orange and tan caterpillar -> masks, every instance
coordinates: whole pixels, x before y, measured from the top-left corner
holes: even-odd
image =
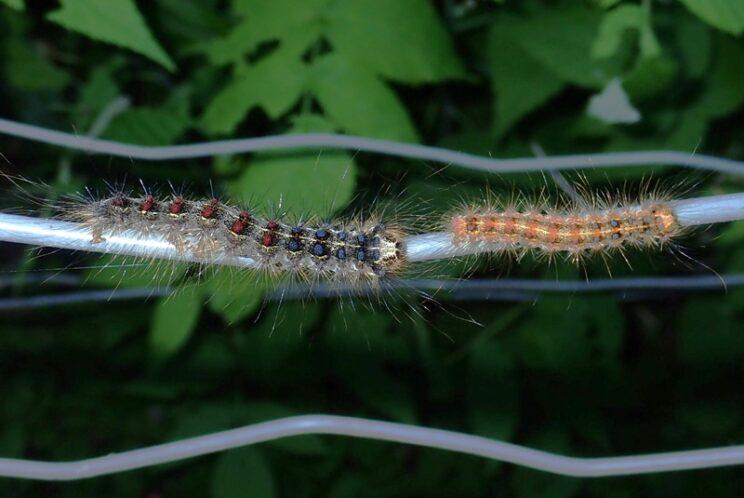
[[[535,207],[524,201],[520,205],[504,206],[470,206],[448,218],[448,227],[455,245],[477,245],[481,251],[501,251],[522,254],[531,251],[552,258],[558,255],[565,255],[568,259],[577,262],[586,255],[622,250],[628,247],[657,248],[672,242],[683,231],[669,202],[654,198],[635,202],[591,207],[576,205],[560,208]]]

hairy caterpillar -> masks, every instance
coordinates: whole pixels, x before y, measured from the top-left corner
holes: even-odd
[[[595,195],[587,202],[574,202],[561,207],[549,206],[545,201],[533,202],[521,200],[507,204],[489,202],[468,206],[453,214],[446,221],[446,229],[451,232],[453,244],[461,248],[470,246],[480,252],[503,252],[516,254],[518,258],[530,251],[551,259],[561,254],[576,263],[593,254],[604,255],[631,247],[646,249],[658,248],[670,244],[683,233],[684,229],[678,221],[672,204],[661,195],[643,195],[635,201],[629,201],[626,195],[621,198],[605,195]]]
[[[401,277],[416,262],[452,259],[461,256],[494,253],[521,256],[531,251],[551,259],[561,255],[578,264],[586,256],[599,253],[607,262],[614,251],[624,259],[623,250],[629,247],[651,249],[665,246],[676,247],[675,239],[693,225],[718,220],[719,215],[711,217],[711,209],[700,210],[702,206],[735,206],[736,200],[726,197],[706,199],[672,200],[668,190],[656,189],[651,193],[647,182],[640,195],[633,197],[615,192],[575,195],[573,202],[550,203],[544,195],[535,201],[524,196],[507,203],[494,202],[489,196],[453,212],[438,225],[440,231],[419,233],[412,223],[382,223],[372,216],[325,222],[312,217],[288,219],[284,216],[261,215],[255,211],[216,198],[188,199],[175,191],[167,196],[157,196],[145,187],[139,196],[114,188],[107,196],[81,195],[54,204],[63,219],[85,229],[76,236],[80,243],[72,245],[68,236],[56,246],[140,257],[144,260],[165,259],[197,262],[203,266],[223,265],[249,267],[262,270],[269,275],[288,275],[309,282],[325,281],[351,288],[367,282],[378,287],[386,277]],[[417,221],[420,227],[424,215],[407,221]],[[40,245],[49,245],[47,238],[41,240]]]
[[[324,280],[352,284],[366,283],[376,285],[381,278],[399,274],[406,265],[402,230],[385,225],[374,218],[323,222],[310,218],[289,223],[283,216],[269,217],[258,214],[255,210],[237,206],[214,198],[192,200],[175,193],[166,198],[159,198],[146,191],[138,197],[119,191],[104,198],[80,198],[65,203],[61,210],[63,219],[80,223],[90,231],[92,244],[102,243],[108,235],[127,233],[137,238],[162,237],[180,252],[189,252],[204,261],[218,261],[224,258],[248,258],[254,262],[254,267],[270,274],[288,275],[310,281]]]

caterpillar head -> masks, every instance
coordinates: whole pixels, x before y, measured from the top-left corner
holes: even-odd
[[[375,264],[384,274],[392,273],[396,273],[402,269],[406,262],[404,243],[403,245],[404,235],[400,230],[386,228],[381,225],[377,225],[373,230],[375,234],[374,244],[376,253]]]

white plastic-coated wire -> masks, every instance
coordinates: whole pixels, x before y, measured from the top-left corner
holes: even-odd
[[[496,159],[436,147],[356,136],[320,133],[281,135],[170,146],[144,146],[79,136],[0,118],[0,133],[87,152],[145,160],[160,161],[275,150],[320,149],[326,148],[354,150],[435,162],[489,172],[519,172],[561,170],[606,167],[664,165],[678,165],[739,175],[744,175],[744,162],[730,159],[676,151],[648,151],[614,152],[543,157]]]
[[[734,221],[744,219],[744,193],[734,193],[736,194],[721,195],[697,198],[678,200],[672,203],[677,220],[681,226],[691,226]]]
[[[104,241],[92,244],[90,232],[79,224],[58,220],[0,213],[0,240],[25,244],[93,252],[204,263],[245,267],[253,267],[255,263],[251,258],[226,258],[207,261],[186,251],[177,251],[173,245],[159,236],[147,238],[135,233],[107,234]],[[683,226],[691,226],[744,219],[744,193],[739,193],[682,200],[672,203],[678,222]],[[494,251],[494,244],[488,243],[459,246],[453,243],[451,232],[435,232],[409,236],[405,241],[407,259],[412,262],[442,259]]]
[[[16,459],[0,459],[0,476],[44,480],[77,480],[126,471],[175,461],[248,445],[294,436],[310,434],[328,434],[395,442],[452,451],[499,460],[557,474],[579,477],[597,477],[642,474],[737,465],[744,464],[744,445],[654,454],[597,458],[579,458],[560,455],[482,437],[449,431],[367,419],[326,415],[306,415],[284,418],[160,445],[71,462],[52,462]]]

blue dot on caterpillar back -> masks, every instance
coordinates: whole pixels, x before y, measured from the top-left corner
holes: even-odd
[[[312,247],[312,252],[314,256],[319,257],[326,257],[328,253],[326,246],[324,244],[317,242],[319,243],[315,243]]]
[[[300,240],[296,238],[291,238],[287,243],[287,249],[292,252],[297,252],[301,250],[302,248],[302,244]]]

